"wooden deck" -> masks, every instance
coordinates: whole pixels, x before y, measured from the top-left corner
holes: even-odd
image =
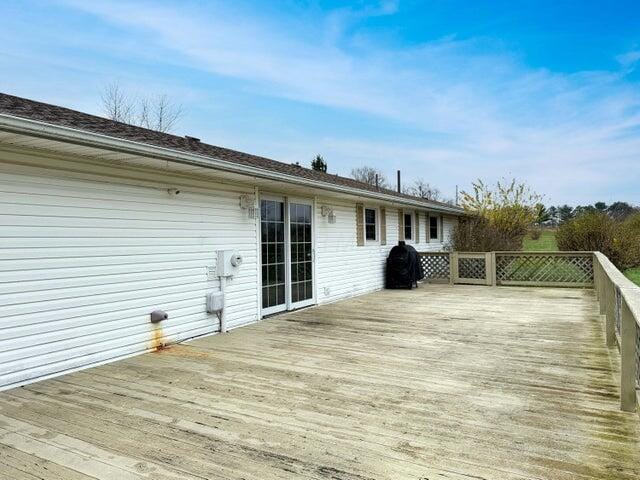
[[[620,412],[615,370],[605,343],[592,290],[431,285],[412,291],[384,291],[330,305],[275,317],[250,327],[28,386],[0,393],[0,478],[5,479],[238,479],[468,479],[638,479],[640,475],[640,423],[637,415]]]

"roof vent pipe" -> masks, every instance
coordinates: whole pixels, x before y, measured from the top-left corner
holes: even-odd
[[[400,193],[401,193],[401,171],[399,170],[397,170],[397,192]]]
[[[199,143],[200,141],[200,139],[198,138],[186,135],[184,137],[188,142]]]

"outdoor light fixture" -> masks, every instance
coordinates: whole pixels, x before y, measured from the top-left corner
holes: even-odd
[[[241,195],[239,198],[239,204],[241,209],[247,210],[248,218],[255,219],[257,210],[255,196],[253,195]]]
[[[321,216],[329,218],[328,219],[328,223],[333,225],[336,221],[336,216],[332,207],[326,206],[322,206],[321,209]]]

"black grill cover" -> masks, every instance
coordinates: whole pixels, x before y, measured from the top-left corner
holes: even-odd
[[[402,240],[398,245],[392,248],[387,259],[386,280],[386,288],[390,289],[401,288],[406,288],[410,289],[415,285],[417,288],[417,281],[421,280],[425,277],[419,260],[418,253],[414,247],[407,245]]]

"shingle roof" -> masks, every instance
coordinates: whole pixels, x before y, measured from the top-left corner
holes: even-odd
[[[349,178],[317,171],[311,169],[229,149],[171,134],[159,132],[62,107],[1,93],[0,94],[0,114],[2,114],[98,134],[116,138],[203,156],[248,166],[336,185],[348,187],[370,192],[378,192],[404,199],[423,202],[426,209],[430,206],[441,206],[451,210],[457,208],[448,204],[429,200],[425,201],[417,197],[399,193],[394,190],[380,188]]]

